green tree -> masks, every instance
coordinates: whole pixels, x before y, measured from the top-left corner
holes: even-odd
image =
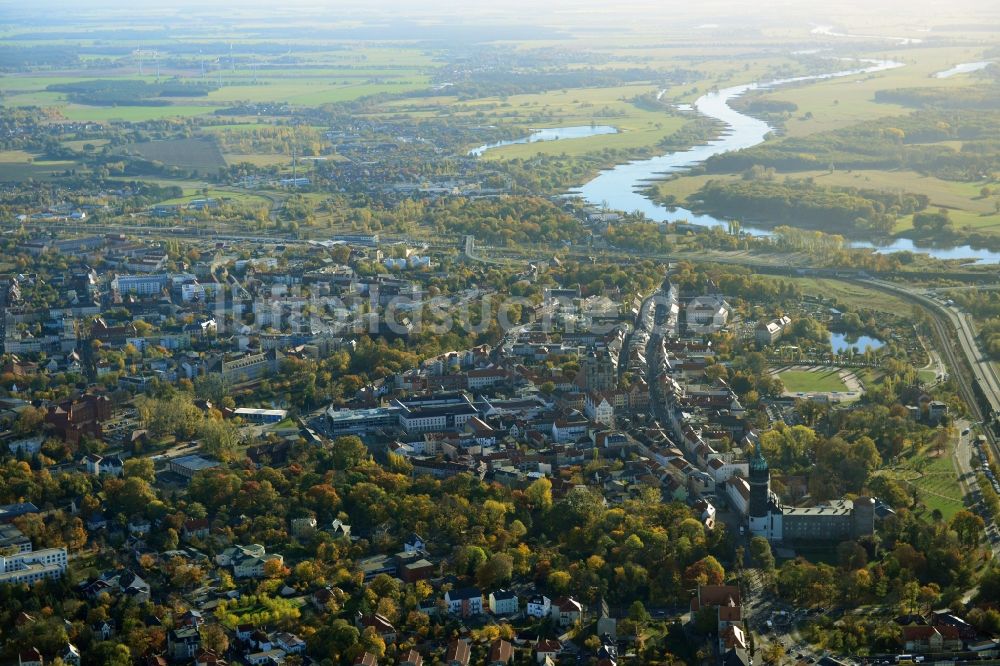
[[[148,483],[153,483],[155,480],[155,468],[152,460],[144,457],[138,457],[129,459],[124,462],[124,477],[129,478],[136,477],[144,480]]]
[[[476,577],[478,585],[487,589],[496,587],[510,581],[513,571],[513,557],[504,553],[498,553],[493,555],[484,563],[479,566],[476,571]]]
[[[207,418],[202,420],[198,428],[198,434],[204,452],[223,461],[231,460],[239,449],[240,439],[238,427],[230,421],[213,418]]]
[[[132,662],[131,652],[127,646],[121,643],[106,641],[101,641],[91,648],[86,654],[86,663],[103,666],[131,666]]]
[[[547,477],[541,477],[532,482],[526,489],[525,494],[530,505],[535,508],[544,512],[549,510],[552,506],[553,501],[552,496],[552,483]]]
[[[333,441],[331,450],[333,457],[334,466],[338,469],[345,470],[356,466],[370,458],[370,453],[360,438],[356,436],[339,437]]]
[[[758,567],[769,573],[773,572],[775,568],[775,559],[769,541],[765,538],[760,536],[756,536],[751,539],[750,546],[750,551],[752,559],[756,565]]]
[[[980,517],[966,510],[960,510],[955,514],[950,523],[951,529],[955,531],[961,543],[968,548],[975,548],[980,542],[985,526],[984,520]]]

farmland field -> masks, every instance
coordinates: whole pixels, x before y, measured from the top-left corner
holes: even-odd
[[[59,173],[78,166],[76,162],[68,160],[47,160],[41,159],[37,156],[27,152],[18,150],[0,151],[0,182],[12,182],[24,180],[29,178],[40,179],[48,179]]]
[[[226,166],[226,162],[215,141],[210,139],[173,139],[175,140],[156,141],[129,145],[127,151],[138,154],[148,160],[162,163],[169,166],[198,170],[204,173],[215,171]]]

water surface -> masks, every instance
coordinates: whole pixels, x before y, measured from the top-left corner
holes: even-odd
[[[797,83],[881,72],[903,66],[900,62],[880,60],[861,60],[865,66],[822,74],[779,79],[763,83],[756,82],[729,87],[703,95],[694,102],[694,110],[723,124],[723,129],[718,137],[704,144],[680,151],[618,165],[601,173],[582,187],[572,190],[569,194],[580,196],[590,204],[627,212],[638,212],[656,222],[683,222],[706,227],[728,227],[728,221],[709,214],[698,214],[680,207],[668,207],[655,202],[642,193],[652,183],[672,174],[682,173],[713,156],[752,147],[763,143],[772,129],[766,122],[741,113],[729,106],[730,101],[749,91]],[[851,241],[851,247],[874,249],[878,252],[912,251],[925,253],[940,259],[973,259],[985,263],[1000,263],[1000,252],[976,249],[969,246],[919,247],[911,239],[901,238],[879,245],[864,241]],[[751,223],[741,223],[741,230],[752,235],[771,235],[768,228],[755,226]]]
[[[986,68],[993,64],[992,61],[981,61],[979,62],[961,63],[947,70],[941,71],[934,74],[934,78],[943,79],[958,75],[969,73],[981,70]]]
[[[600,135],[615,134],[619,132],[616,127],[603,125],[590,125],[586,126],[575,126],[537,129],[527,136],[518,139],[501,141],[480,146],[469,151],[468,156],[482,156],[486,151],[505,146],[557,140],[583,138]]]
[[[865,335],[853,336],[843,333],[831,332],[830,337],[831,347],[835,353],[842,353],[847,351],[848,349],[853,348],[859,352],[863,352],[869,347],[874,350],[876,350],[884,346],[884,342],[877,338]]]

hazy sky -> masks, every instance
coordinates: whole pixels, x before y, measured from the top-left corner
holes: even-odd
[[[61,24],[71,20],[93,21],[99,13],[114,23],[133,24],[170,18],[180,20],[209,16],[227,16],[237,20],[255,16],[316,17],[328,22],[349,21],[384,22],[404,18],[443,23],[513,23],[565,28],[606,25],[655,27],[658,23],[677,24],[708,20],[741,21],[757,24],[797,23],[810,20],[832,22],[857,29],[870,25],[945,25],[965,22],[981,25],[1000,21],[1000,2],[993,0],[877,0],[756,0],[752,2],[733,0],[636,0],[628,3],[609,0],[416,0],[214,0],[65,0],[0,0],[0,24],[41,23],[53,17]]]

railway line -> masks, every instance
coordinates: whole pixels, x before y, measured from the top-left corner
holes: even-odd
[[[990,360],[984,356],[980,348],[973,328],[967,317],[917,291],[879,280],[860,280],[862,284],[872,288],[890,292],[921,307],[929,313],[933,330],[938,342],[937,346],[957,383],[960,395],[969,407],[974,419],[983,423],[986,436],[995,459],[1000,459],[1000,448],[997,443],[996,420],[1000,413],[1000,385],[995,368]]]

